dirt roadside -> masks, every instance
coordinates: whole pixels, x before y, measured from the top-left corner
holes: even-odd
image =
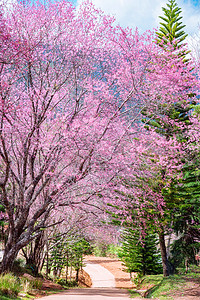
[[[129,273],[125,272],[123,267],[122,262],[117,259],[106,257],[99,257],[91,256],[86,256],[84,260],[99,264],[103,267],[105,268],[113,274],[115,278],[116,283],[116,287],[119,288],[129,289],[134,288],[134,286],[133,282],[131,282]]]

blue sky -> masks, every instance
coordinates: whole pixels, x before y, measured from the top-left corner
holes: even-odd
[[[157,28],[159,25],[159,20],[158,16],[162,15],[162,11],[161,7],[166,6],[167,0],[92,0],[93,3],[107,13],[115,16],[118,23],[119,23],[123,26],[129,26],[133,28],[137,26],[140,32],[150,29]],[[176,0],[177,4],[182,10],[183,22],[186,26],[185,30],[188,34],[193,35],[198,31],[198,24],[200,27],[200,0]],[[83,0],[71,0],[75,5],[79,5]]]
[[[95,6],[102,9],[106,14],[110,14],[115,16],[116,22],[125,27],[128,26],[135,29],[137,27],[141,33],[149,29],[151,30],[159,27],[160,20],[158,16],[163,15],[162,7],[166,7],[167,0],[89,0],[93,2]],[[198,40],[200,45],[200,0],[176,0],[177,4],[182,10],[182,14],[183,18],[182,21],[186,26],[184,30],[189,34],[189,37],[198,35],[199,36]],[[71,2],[76,6],[79,6],[84,0],[67,0]],[[4,2],[8,2],[23,1],[21,0],[0,0],[0,3]],[[61,0],[47,0],[52,2]],[[38,0],[30,0],[29,1],[33,2]],[[45,0],[39,0],[42,2],[47,1]]]

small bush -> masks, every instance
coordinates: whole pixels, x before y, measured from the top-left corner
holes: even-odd
[[[13,275],[8,273],[9,274],[1,275],[0,278],[0,292],[2,295],[17,296],[21,289],[19,280]]]
[[[36,289],[41,289],[42,287],[42,280],[40,279],[35,279],[32,283],[33,288]]]
[[[122,247],[112,244],[108,246],[107,252],[107,256],[110,257],[114,258],[118,258],[118,254],[121,248]]]
[[[15,260],[12,268],[12,272],[18,276],[23,275],[25,271],[25,266],[24,268],[25,264],[25,261],[23,259],[19,258]]]
[[[98,243],[93,246],[93,254],[98,257],[98,256],[102,257],[106,257],[107,256],[108,246],[108,245],[102,242],[103,243]]]
[[[56,283],[62,285],[60,286],[69,287],[76,287],[77,285],[77,284],[76,280],[74,280],[68,281],[66,284],[66,280],[62,278],[59,278],[55,280]]]
[[[30,280],[23,278],[20,279],[21,285],[21,290],[26,293],[29,293],[33,288],[32,282]]]
[[[28,292],[32,290],[33,289],[41,289],[42,287],[42,280],[37,278],[33,278],[34,277],[30,276],[31,278],[30,278],[26,276],[27,277],[21,277],[21,285],[24,292]]]
[[[135,276],[134,275],[133,281],[136,286],[139,286],[141,284],[143,277],[144,276],[140,273],[136,273],[138,274]]]
[[[72,280],[70,281],[65,285],[68,287],[76,287],[77,285],[77,284],[76,280]]]

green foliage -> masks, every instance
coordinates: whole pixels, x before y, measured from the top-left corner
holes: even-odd
[[[21,258],[17,258],[14,262],[12,269],[12,271],[15,275],[20,276],[24,274],[25,273],[30,273],[28,274],[32,275],[32,272],[25,267],[25,260]]]
[[[171,246],[171,248],[170,255],[171,253],[170,262],[173,264],[175,268],[179,267],[183,267],[187,264],[188,267],[190,263],[190,265],[196,263],[195,256],[195,254],[199,252],[200,250],[200,244],[199,242],[195,242],[192,236],[186,236],[185,234],[181,236],[175,241],[173,243]]]
[[[191,262],[194,262],[194,255],[198,248],[198,243],[195,241],[200,238],[199,232],[200,224],[199,219],[200,215],[199,202],[199,197],[200,187],[199,180],[197,173],[199,163],[193,163],[192,165],[183,167],[180,172],[184,179],[173,178],[168,182],[170,186],[166,188],[162,188],[161,192],[165,200],[168,223],[180,238],[174,245],[172,249],[172,256],[171,261],[177,266],[182,265],[186,259]],[[198,111],[198,105],[196,105],[194,93],[190,93],[188,83],[188,97],[190,100],[187,105],[180,99],[168,108],[167,105],[160,105],[160,113],[150,111],[146,108],[142,113],[145,117],[143,121],[148,129],[152,128],[161,135],[165,135],[166,139],[174,138],[181,143],[187,148],[189,138],[187,134],[188,130],[188,125],[191,125],[190,116],[192,110]],[[181,10],[177,5],[175,0],[169,0],[167,4],[167,8],[163,8],[164,15],[159,18],[162,20],[160,29],[157,33],[157,43],[166,50],[179,50],[173,53],[178,57],[181,57],[186,64],[187,69],[187,61],[185,57],[188,52],[180,48],[187,35],[183,30],[184,26],[181,21]],[[186,156],[188,160],[194,153],[188,157],[188,150],[186,150]]]
[[[32,291],[33,287],[32,281],[26,278],[21,277],[23,278],[20,279],[21,287],[21,288],[24,293],[28,293]]]
[[[76,280],[71,280],[71,281],[66,283],[66,280],[62,278],[57,278],[55,281],[56,283],[61,285],[62,286],[67,288],[70,287],[76,287],[77,285],[77,284]]]
[[[88,241],[87,241],[83,238],[78,238],[74,240],[69,240],[63,239],[63,237],[58,236],[60,237],[55,236],[54,241],[54,245],[51,251],[50,250],[49,267],[54,270],[54,275],[56,276],[61,272],[64,267],[72,267],[75,271],[79,271],[82,266],[83,268],[83,255],[91,253],[91,247]]]
[[[33,279],[33,280],[28,278],[22,277],[17,277],[10,273],[6,273],[8,274],[2,275],[0,277],[0,298],[1,300],[6,299],[4,300],[11,299],[15,299],[13,300],[21,299],[21,298],[16,296],[20,293],[27,294],[28,298],[31,298],[31,296],[29,297],[28,294],[32,292],[34,288],[35,289],[41,289],[42,287],[42,280],[37,278]]]
[[[160,117],[158,117],[158,115],[148,111],[148,110],[144,108],[141,113],[145,116],[142,120],[142,121],[145,125],[145,127],[148,131],[151,127],[152,128],[158,133],[163,136],[167,138],[176,136],[177,140],[182,141],[186,140],[186,135],[188,127],[188,125],[192,125],[191,124],[189,116],[191,109],[193,109],[192,101],[186,105],[181,103],[182,102],[178,101],[175,104],[165,108],[163,104],[160,108],[160,114],[159,112]],[[165,116],[165,118],[162,117]]]
[[[185,133],[187,132],[188,125],[190,125],[189,113],[193,107],[195,103],[194,98],[196,96],[194,93],[190,93],[188,83],[188,98],[191,98],[191,102],[186,105],[185,103],[182,103],[182,99],[177,99],[177,102],[169,107],[162,105],[160,107],[160,114],[166,118],[164,122],[162,117],[158,118],[158,112],[155,114],[147,109],[143,109],[142,113],[145,117],[143,121],[146,127],[149,126],[155,129],[159,133],[167,138],[175,136],[179,141],[183,141],[186,137]],[[162,8],[164,15],[159,17],[162,20],[160,29],[156,32],[157,36],[156,42],[161,46],[167,51],[171,49],[169,45],[173,45],[173,49],[175,50],[179,49],[174,55],[181,58],[186,64],[188,60],[185,57],[188,52],[184,49],[180,49],[183,42],[187,36],[183,30],[183,28],[186,26],[182,24],[181,9],[177,5],[175,0],[169,0],[167,4],[167,8]]]
[[[133,281],[136,286],[140,286],[139,285],[142,281],[142,279],[144,275],[142,273],[138,273],[136,274],[138,275],[134,276]]]
[[[5,211],[6,211],[4,206],[0,204],[0,212],[5,213]],[[0,226],[4,225],[5,220],[3,219],[1,219],[0,222]]]
[[[97,243],[93,246],[93,254],[98,257],[107,257],[108,255],[108,246],[107,244],[102,242],[100,244],[99,242]]]
[[[15,276],[9,273],[8,274],[2,275],[0,275],[0,294],[2,295],[17,296],[21,289],[20,282]]]
[[[117,257],[118,255],[118,253],[121,248],[121,247],[117,245],[112,244],[108,246],[107,255],[109,257]]]
[[[32,285],[34,289],[39,289],[39,291],[42,287],[42,280],[40,279],[35,278],[37,279],[33,280]]]
[[[95,256],[100,257],[116,257],[118,256],[118,252],[120,248],[119,246],[113,244],[109,244],[102,242],[96,242],[94,246],[93,247],[93,251],[92,251]]]
[[[21,300],[22,298],[17,297],[16,299],[16,296],[7,296],[1,295],[1,298],[0,299],[3,300],[13,300],[11,299],[16,300]],[[26,297],[26,299],[27,299],[27,298]]]
[[[186,281],[182,276],[176,275],[170,275],[172,276],[161,278],[160,278],[153,288],[150,289],[147,297],[150,298],[155,298],[159,297],[159,299],[165,299],[167,300],[172,299],[174,298],[169,295],[171,295],[173,291],[181,291],[184,286]]]
[[[123,239],[121,249],[118,254],[120,259],[124,262],[128,272],[136,272],[143,275],[148,274],[157,274],[162,272],[162,268],[161,259],[160,255],[158,254],[157,245],[157,240],[154,234],[146,234],[142,240],[140,240],[140,234],[134,230],[129,228],[124,231],[122,237]]]
[[[183,16],[180,16],[181,12],[181,8],[178,7],[175,0],[169,0],[167,4],[166,3],[167,7],[168,8],[162,7],[163,13],[164,11],[164,16],[160,16],[158,17],[162,20],[160,23],[161,27],[160,27],[158,32],[157,33],[157,43],[162,46],[163,46],[169,43],[173,44],[174,48],[179,48],[181,44],[185,39],[187,36],[183,29],[186,25],[183,25],[181,20]]]
[[[189,286],[194,280],[194,278],[196,282],[200,280],[200,267],[195,267],[197,268],[189,272],[186,277],[185,274],[178,274],[172,275],[168,277],[163,277],[163,275],[147,275],[143,277],[138,285],[136,290],[131,290],[130,293],[133,298],[137,296],[137,290],[148,290],[147,291],[145,298],[154,298],[162,300],[167,300],[174,299],[173,295],[175,291],[177,296],[184,296],[184,288],[185,286]]]
[[[5,245],[6,239],[7,241],[7,237],[6,228],[7,222],[5,218],[1,218],[0,221],[0,242],[2,241]],[[4,206],[0,204],[0,214],[3,213],[7,212],[6,211]]]
[[[165,196],[168,200],[171,199],[171,201],[168,201],[168,208],[172,210],[173,215],[172,222],[172,227],[176,234],[177,234],[178,238],[173,244],[171,248],[171,261],[175,267],[180,267],[184,265],[187,260],[187,264],[195,264],[195,254],[197,254],[200,249],[200,208],[199,204],[200,192],[200,172],[198,169],[199,162],[197,161],[189,165],[185,165],[182,170],[184,175],[183,178],[173,182],[167,190],[162,190]]]

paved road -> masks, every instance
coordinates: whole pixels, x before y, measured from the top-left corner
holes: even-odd
[[[72,289],[68,291],[58,294],[40,298],[40,300],[130,300],[126,291],[114,288],[87,288],[85,289]]]
[[[92,288],[74,289],[69,290],[59,294],[43,297],[39,299],[43,300],[127,300],[129,299],[127,291],[115,288],[115,280],[113,274],[103,267],[98,264],[93,263],[89,262],[86,262],[86,266],[84,269],[90,276],[92,280]]]
[[[89,274],[92,281],[92,287],[95,288],[113,288],[116,286],[115,283],[115,278],[113,274],[103,267],[98,264],[97,264],[90,262],[86,262],[86,266],[84,268],[85,271]]]

